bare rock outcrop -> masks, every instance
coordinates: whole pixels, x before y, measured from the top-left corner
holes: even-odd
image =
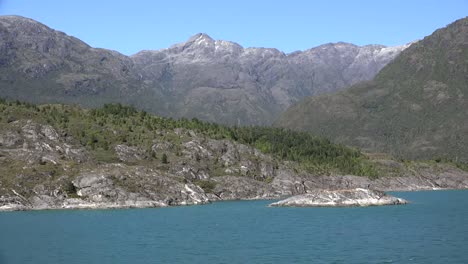
[[[358,188],[354,189],[336,190],[313,190],[305,194],[294,196],[271,204],[268,206],[285,207],[341,207],[364,206],[396,205],[400,205],[408,203],[406,200],[394,197],[380,191]]]

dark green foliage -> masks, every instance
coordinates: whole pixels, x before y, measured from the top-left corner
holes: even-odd
[[[138,111],[133,107],[116,104],[108,104],[99,109],[85,110],[75,106],[59,105],[49,105],[37,106],[26,104],[0,101],[0,108],[2,115],[41,120],[61,130],[60,132],[69,136],[90,150],[97,162],[114,162],[118,160],[113,149],[117,144],[124,144],[140,147],[148,151],[148,156],[157,157],[152,152],[151,147],[154,140],[162,137],[176,144],[175,154],[177,157],[180,138],[173,131],[177,128],[192,130],[197,134],[207,138],[232,140],[244,144],[254,146],[264,153],[270,154],[281,160],[288,160],[297,162],[302,168],[315,173],[339,173],[372,176],[376,176],[377,172],[368,162],[366,158],[360,151],[332,143],[327,139],[316,137],[308,133],[275,128],[259,127],[230,127],[212,123],[203,122],[197,119],[176,119],[158,117],[142,111]],[[164,152],[161,157],[161,162],[165,164],[169,163],[168,155]],[[162,136],[158,131],[172,131]]]
[[[161,158],[161,162],[164,164],[168,164],[169,163],[168,158],[166,153],[163,153],[162,157]]]
[[[198,180],[194,182],[194,183],[200,187],[207,193],[212,193],[214,189],[216,186],[216,182],[209,180]]]
[[[67,194],[68,195],[74,197],[72,196],[76,196],[77,190],[74,184],[70,181],[69,181],[65,184],[64,189],[64,190]]]
[[[451,159],[439,157],[438,157],[434,159],[434,162],[438,163],[451,164],[460,169],[468,172],[468,163],[463,162]]]
[[[468,172],[468,163],[467,163],[458,162],[454,163],[456,167],[460,169]]]
[[[342,173],[372,176],[378,173],[370,167],[372,166],[366,164],[364,156],[358,150],[349,148],[345,146],[331,143],[328,139],[315,137],[308,133],[304,132],[296,132],[289,130],[275,128],[257,127],[240,127],[236,128],[231,128],[230,138],[237,141],[254,146],[263,152],[272,154],[283,160],[287,160],[296,161],[309,171],[316,172],[328,172],[335,169]]]

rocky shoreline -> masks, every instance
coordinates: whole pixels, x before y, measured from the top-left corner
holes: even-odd
[[[315,190],[309,193],[295,196],[270,204],[271,207],[360,207],[371,206],[394,205],[401,205],[406,204],[409,202],[401,198],[394,197],[385,193],[385,192],[359,188],[354,189],[338,190]]]
[[[28,120],[21,120],[8,123],[8,129],[0,130],[0,211],[62,209],[138,208],[204,204],[219,201],[234,200],[277,199],[311,193],[319,189],[335,190],[360,188],[382,191],[403,191],[453,189],[468,189],[468,173],[450,164],[422,162],[404,163],[389,159],[373,159],[374,164],[386,172],[385,176],[374,178],[350,175],[316,175],[303,171],[293,162],[281,161],[263,153],[253,147],[231,141],[206,138],[189,130],[177,129],[173,131],[160,132],[160,136],[154,139],[150,152],[159,155],[165,153],[169,154],[170,162],[164,163],[160,160],[149,160],[147,152],[137,147],[120,144],[113,147],[115,158],[108,162],[95,162],[87,149],[80,146],[74,140],[56,131],[53,127]],[[177,138],[179,146],[163,138]]]
[[[338,190],[360,188],[381,191],[414,191],[460,189],[468,189],[468,173],[451,168],[440,174],[431,173],[415,176],[385,177],[371,179],[366,177],[349,175],[317,176],[297,174],[284,168],[275,171],[273,179],[269,182],[257,180],[249,177],[235,175],[211,177],[209,182],[214,185],[209,189],[201,183],[208,181],[183,181],[173,176],[140,166],[132,166],[120,163],[103,165],[93,169],[83,170],[72,182],[72,186],[36,184],[32,189],[32,193],[28,198],[23,194],[25,190],[4,189],[0,199],[0,211],[67,209],[103,209],[160,207],[205,204],[218,201],[237,200],[257,200],[280,199],[297,195],[307,195],[318,190]]]
[[[53,197],[45,195],[35,196],[30,199],[18,196],[14,197],[0,197],[0,212],[5,211],[51,210],[95,209],[118,209],[141,208],[153,208],[175,206],[198,205],[208,204],[213,202],[237,200],[270,200],[285,199],[268,205],[279,207],[289,206],[298,207],[307,207],[312,206],[316,207],[327,206],[335,207],[358,206],[393,205],[405,204],[408,202],[403,199],[394,197],[386,194],[382,191],[359,188],[354,188],[342,190],[312,189],[303,194],[291,195],[267,193],[261,195],[240,197],[234,196],[223,198],[210,193],[206,194],[202,189],[195,185],[184,185],[186,192],[182,192],[186,197],[178,202],[170,199],[162,200],[147,200],[134,196],[128,200],[110,201],[105,201],[102,197],[96,196],[91,199],[57,197]],[[424,186],[418,189],[413,187],[410,189],[389,189],[385,191],[431,191],[461,189],[468,189],[466,188],[431,188]],[[328,199],[331,195],[336,196],[338,200]],[[361,198],[355,194],[361,192]],[[367,197],[362,197],[362,192]]]

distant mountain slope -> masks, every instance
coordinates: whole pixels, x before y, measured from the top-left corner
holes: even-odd
[[[464,18],[436,31],[431,35],[412,45],[400,54],[396,59],[381,70],[374,80],[363,84],[359,84],[345,91],[334,94],[308,98],[290,109],[282,115],[277,124],[279,126],[308,131],[329,137],[338,142],[354,145],[367,149],[389,152],[408,158],[449,158],[464,161],[468,161],[468,18]]]
[[[283,110],[304,97],[337,91],[357,82],[370,79],[405,47],[386,47],[378,45],[358,46],[346,43],[327,44],[305,51],[286,54],[275,49],[259,48],[244,48],[233,42],[211,39],[207,34],[197,34],[185,42],[159,51],[143,51],[129,57],[110,50],[92,48],[80,40],[49,28],[33,20],[16,16],[0,16],[0,96],[35,102],[57,102],[76,103],[86,106],[97,106],[109,102],[120,102],[133,105],[151,112],[174,117],[196,117],[204,120],[230,124],[271,124]]]
[[[137,99],[144,90],[133,61],[127,57],[114,51],[92,48],[80,40],[58,31],[53,30],[42,24],[30,19],[16,16],[0,16],[0,95],[22,100],[37,102],[57,102],[76,103],[86,106],[98,106],[105,102],[119,101],[134,104],[138,103],[132,99]],[[156,95],[153,99],[159,99]]]
[[[136,64],[141,70],[144,80],[154,87],[159,87],[168,94],[170,111],[174,116],[196,117],[210,121],[234,124],[270,124],[279,114],[292,104],[306,96],[332,92],[336,91],[363,80],[369,80],[385,65],[395,57],[404,47],[386,47],[379,45],[357,46],[347,43],[326,44],[306,51],[286,54],[276,49],[260,48],[244,48],[236,43],[211,39],[207,34],[197,34],[184,43],[175,45],[168,49],[156,51],[143,51],[132,56]]]

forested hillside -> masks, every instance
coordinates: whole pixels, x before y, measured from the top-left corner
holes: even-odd
[[[382,69],[372,81],[356,85],[345,91],[334,94],[309,98],[289,109],[277,122],[278,126],[309,132],[326,137],[334,141],[362,148],[374,152],[386,152],[405,159],[445,159],[468,162],[468,17],[455,22],[412,45],[404,51],[392,62]]]

